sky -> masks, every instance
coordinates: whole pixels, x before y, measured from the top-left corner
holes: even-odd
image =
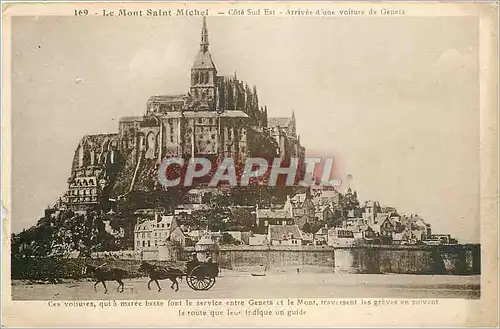
[[[478,21],[472,17],[350,17],[341,18],[253,17],[209,17],[207,21],[211,53],[220,75],[234,75],[257,87],[261,105],[267,105],[269,116],[290,116],[294,110],[301,141],[310,156],[335,156],[338,180],[352,174],[351,186],[357,190],[360,201],[377,200],[383,205],[396,207],[400,212],[417,213],[430,223],[436,233],[452,233],[462,242],[479,242],[479,93],[478,70]],[[134,18],[15,17],[12,22],[12,89],[13,177],[12,231],[17,232],[36,223],[47,206],[53,204],[66,190],[74,152],[80,139],[86,134],[117,132],[119,117],[144,114],[147,99],[153,95],[187,93],[189,86],[190,69],[199,48],[201,21],[200,17]]]

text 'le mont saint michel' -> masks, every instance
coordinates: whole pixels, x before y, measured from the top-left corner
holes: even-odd
[[[371,10],[349,9],[318,9],[314,10],[306,9],[289,9],[285,10],[269,9],[231,9],[226,12],[230,16],[268,16],[279,15],[302,16],[354,16],[377,15],[389,16],[394,15],[406,15],[405,11],[402,9],[391,9],[383,8],[379,10],[369,9]],[[144,9],[134,10],[122,9],[116,10],[102,9],[102,16],[140,17],[144,16],[151,17],[158,17],[162,16],[166,17],[175,16],[209,16],[209,10],[207,9],[202,10],[196,9]]]

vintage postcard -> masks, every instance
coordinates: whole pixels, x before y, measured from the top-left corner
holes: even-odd
[[[2,325],[7,327],[130,326],[274,327],[303,326],[498,326],[498,3],[229,2],[113,3],[2,3]]]

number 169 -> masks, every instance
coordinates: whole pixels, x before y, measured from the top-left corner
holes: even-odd
[[[87,16],[88,14],[88,10],[86,9],[84,10],[75,10],[75,16]]]

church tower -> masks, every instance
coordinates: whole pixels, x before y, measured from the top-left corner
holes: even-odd
[[[191,82],[190,93],[194,100],[199,101],[202,106],[207,106],[213,110],[215,103],[217,70],[211,56],[209,49],[208,31],[206,25],[206,18],[203,16],[203,23],[201,35],[200,49],[191,70]]]

